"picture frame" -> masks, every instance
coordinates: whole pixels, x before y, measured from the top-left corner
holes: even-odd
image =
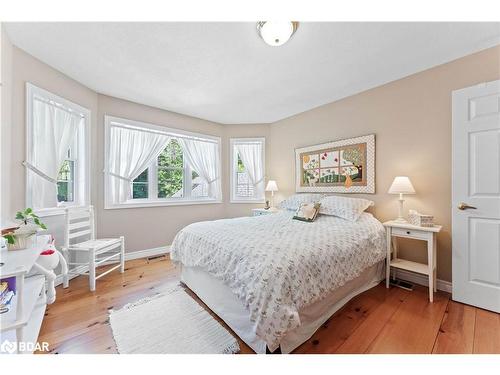
[[[295,149],[295,170],[296,192],[352,193],[362,193],[375,194],[375,134],[362,136],[340,140]]]

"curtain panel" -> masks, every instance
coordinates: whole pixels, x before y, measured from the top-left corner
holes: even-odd
[[[84,119],[78,114],[71,112],[51,103],[35,99],[33,101],[31,149],[31,158],[25,164],[30,173],[29,178],[31,179],[32,193],[32,205],[34,209],[39,209],[57,207],[57,180],[59,172],[78,131],[78,126],[83,125]]]
[[[106,172],[109,176],[110,185],[109,190],[110,198],[112,203],[122,203],[131,198],[131,182],[141,174],[160,154],[168,144],[170,137],[164,134],[153,132],[137,130],[118,126],[110,126],[109,152]]]
[[[222,196],[220,166],[219,145],[213,142],[209,142],[186,138],[179,138],[178,140],[183,150],[186,160],[193,170],[197,172],[200,177],[208,184],[208,197],[220,200]]]
[[[260,143],[239,143],[235,145],[237,151],[243,163],[250,182],[252,183],[255,189],[255,196],[260,196],[264,194],[264,177],[263,154],[263,145]]]

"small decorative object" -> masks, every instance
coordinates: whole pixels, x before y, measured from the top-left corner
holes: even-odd
[[[375,134],[363,136],[296,149],[296,192],[325,192],[348,193],[375,193]]]
[[[52,237],[45,250],[41,252],[39,257],[33,267],[34,272],[45,276],[47,283],[47,303],[50,304],[54,302],[56,298],[55,283],[56,275],[54,270],[60,263],[61,265],[63,275],[67,275],[68,267],[65,259],[61,253],[56,249],[54,243],[55,241],[53,237]]]
[[[20,220],[20,226],[2,235],[7,242],[8,250],[15,250],[24,249],[31,246],[33,237],[39,229],[48,229],[40,220],[39,217],[35,214],[31,208],[26,208],[25,210],[16,212],[16,220]]]
[[[415,194],[415,190],[409,178],[405,176],[396,176],[388,192],[390,194],[399,194],[399,212],[398,217],[395,221],[402,223],[407,223],[403,216],[403,205],[404,203],[403,194]]]
[[[309,222],[313,222],[316,218],[318,214],[321,204],[318,202],[314,203],[303,203],[300,205],[293,218],[297,220]]]
[[[270,209],[271,205],[270,207],[270,203],[269,200],[266,200],[265,206],[264,209],[266,210]]]
[[[271,199],[271,208],[275,207],[274,206],[274,192],[277,191],[278,191],[278,187],[276,181],[272,180],[269,180],[266,187],[265,191],[270,191],[272,196]]]
[[[427,227],[433,227],[434,225],[434,221],[433,223],[434,218],[432,215],[428,215],[422,214],[414,210],[409,210],[409,214],[408,219],[409,223],[416,226]]]

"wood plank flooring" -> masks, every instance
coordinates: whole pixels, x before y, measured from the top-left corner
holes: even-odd
[[[387,289],[381,284],[353,299],[334,315],[308,340],[297,349],[294,353],[450,353],[500,353],[500,314],[487,311],[452,301],[447,293],[437,292],[434,304],[428,302],[426,288],[416,286],[412,292],[397,288]],[[48,341],[51,353],[117,353],[108,319],[108,309],[117,309],[126,304],[162,290],[165,284],[178,280],[178,271],[167,256],[155,259],[141,259],[127,262],[125,274],[113,272],[98,280],[96,292],[92,293],[88,290],[87,278],[82,276],[71,280],[69,289],[57,288],[57,301],[48,307],[38,341]],[[254,353],[249,347],[238,339],[242,353]],[[186,291],[220,321],[193,293]]]

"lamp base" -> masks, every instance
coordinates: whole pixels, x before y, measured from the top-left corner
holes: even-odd
[[[398,218],[393,220],[394,222],[401,223],[408,223],[408,221],[404,218],[400,217]]]

